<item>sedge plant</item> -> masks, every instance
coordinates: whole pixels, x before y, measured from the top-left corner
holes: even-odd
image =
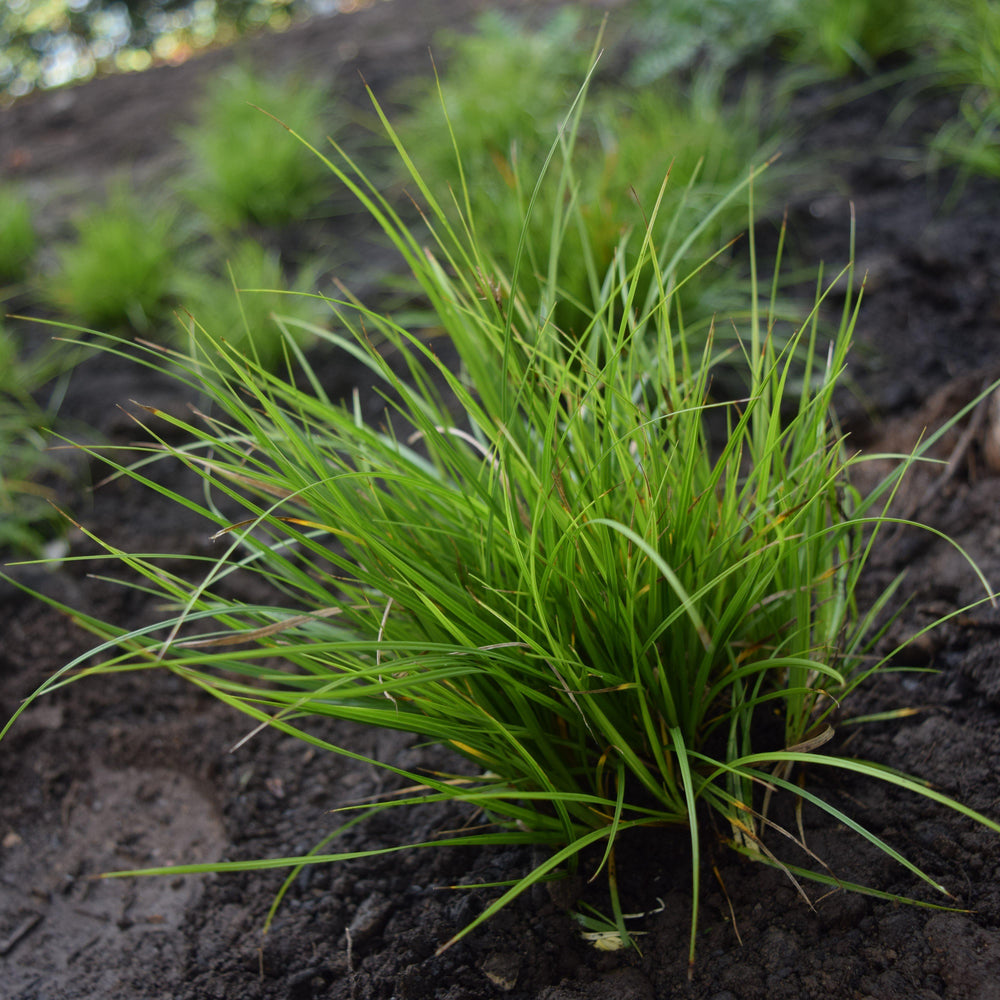
[[[154,321],[167,313],[178,268],[177,257],[179,240],[176,209],[151,202],[148,197],[137,194],[120,179],[111,186],[106,199],[82,209],[74,221],[75,238],[56,247],[56,268],[43,283],[44,297],[65,316],[89,324],[147,331]]]
[[[11,326],[0,320],[0,550],[9,556],[40,555],[47,543],[58,536],[65,524],[52,503],[55,498],[54,484],[66,471],[49,448],[49,439],[68,381],[68,372],[75,359],[66,352],[42,348],[29,352]]]
[[[437,41],[449,52],[447,68],[436,85],[430,84],[410,97],[411,115],[405,127],[408,149],[420,161],[425,179],[442,186],[454,177],[456,165],[450,135],[456,136],[463,153],[463,170],[478,181],[490,184],[497,171],[489,166],[508,160],[513,146],[529,157],[544,152],[587,67],[589,47],[580,43],[581,12],[567,5],[540,29],[531,30],[509,17],[493,10],[480,17],[472,34],[442,34]],[[441,117],[441,101],[447,106],[447,120]],[[497,194],[491,188],[488,197]]]
[[[0,189],[0,285],[23,280],[26,276],[37,246],[37,241],[31,205],[25,198],[24,193],[20,188],[10,184],[1,184]]]
[[[678,71],[690,71],[697,66],[699,72],[731,69],[763,50],[774,40],[788,6],[775,0],[653,0],[638,0],[626,34],[635,41],[637,50],[626,71],[628,80],[635,86],[648,85]]]
[[[638,49],[626,73],[635,84],[649,84],[679,70],[700,73],[713,69],[726,69],[772,57],[779,52],[792,67],[808,71],[808,77],[824,79],[846,77],[859,71],[872,76],[889,57],[908,52],[922,41],[919,17],[931,10],[937,24],[943,12],[939,6],[922,0],[700,0],[637,0],[635,20],[628,32]],[[803,74],[798,71],[793,79],[803,82]]]
[[[212,79],[207,87],[196,123],[181,130],[180,137],[189,157],[188,177],[183,183],[186,194],[214,225],[235,231],[249,225],[279,226],[301,218],[316,206],[323,195],[325,175],[321,165],[299,145],[285,143],[279,126],[258,107],[263,105],[301,133],[317,141],[331,128],[331,98],[325,87],[312,81],[268,78],[246,65],[233,65]]]
[[[623,833],[639,828],[681,828],[691,835],[693,959],[705,814],[714,813],[736,849],[773,864],[785,840],[770,836],[764,789],[790,791],[843,823],[926,882],[940,888],[895,849],[790,775],[799,765],[853,771],[948,804],[997,832],[1000,824],[893,770],[820,752],[843,699],[881,664],[867,657],[873,624],[892,592],[863,611],[854,592],[903,466],[867,496],[851,486],[849,456],[830,407],[858,313],[849,298],[831,342],[821,341],[817,319],[823,294],[779,340],[769,290],[755,286],[738,346],[721,351],[710,333],[695,346],[680,327],[671,300],[684,275],[665,273],[659,264],[655,204],[629,268],[610,266],[584,337],[559,330],[520,276],[521,259],[500,270],[469,218],[463,230],[414,168],[411,178],[429,228],[416,235],[337,147],[323,162],[372,214],[402,255],[462,362],[456,371],[401,323],[345,294],[327,301],[336,323],[315,335],[354,358],[389,403],[384,425],[366,425],[359,404],[333,402],[290,339],[303,372],[285,378],[205,336],[176,376],[214,404],[190,419],[145,411],[152,444],[138,462],[102,452],[115,469],[202,516],[225,549],[217,558],[191,557],[190,571],[108,547],[170,611],[160,624],[133,628],[76,615],[102,639],[90,656],[70,662],[36,695],[88,674],[150,668],[171,670],[267,726],[338,754],[359,755],[310,731],[309,717],[332,717],[407,732],[456,751],[455,775],[407,773],[388,761],[375,762],[420,789],[373,810],[455,799],[483,812],[492,826],[409,846],[529,844],[548,849],[543,861],[519,877],[445,948],[539,881],[591,857],[610,887],[610,926],[628,940],[615,872],[629,861],[616,853]],[[148,869],[145,873],[290,868],[351,858],[328,838],[305,856]],[[205,501],[178,494],[143,471],[148,461],[179,460],[206,480]],[[274,588],[274,602],[252,606],[225,597],[230,574],[256,574]],[[745,398],[712,400],[712,372],[720,354],[745,373]],[[851,888],[826,871],[786,863],[786,872]],[[163,367],[162,354],[150,347],[143,363]],[[582,210],[570,200],[564,226]]]
[[[801,65],[810,65],[824,75],[842,77],[858,70],[872,76],[878,71],[879,63],[894,54],[907,51],[920,41],[917,29],[917,12],[925,0],[821,0],[817,3],[798,1],[784,7],[776,23],[777,31],[788,38],[791,48],[788,58]]]
[[[293,335],[300,347],[310,342],[309,326],[324,316],[325,309],[320,298],[305,293],[312,289],[319,269],[316,265],[303,266],[292,283],[287,280],[280,256],[276,251],[251,238],[241,238],[225,248],[222,263],[187,270],[177,278],[178,298],[184,314],[191,317],[191,322],[185,324],[185,337],[207,330],[216,341],[223,340],[238,352],[251,356],[265,368],[279,368],[285,355],[285,338]]]
[[[933,48],[931,74],[939,83],[960,93],[959,112],[937,132],[931,142],[932,162],[939,164],[959,164],[961,182],[971,173],[1000,177],[1000,8],[988,0],[961,0],[949,6],[945,13],[928,4],[922,10],[922,26]]]

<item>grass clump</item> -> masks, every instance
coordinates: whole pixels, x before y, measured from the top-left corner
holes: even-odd
[[[655,242],[664,267],[675,254],[692,273],[742,231],[748,213],[743,189],[731,194],[747,163],[765,161],[774,141],[763,132],[760,94],[751,83],[735,102],[723,103],[724,75],[708,71],[686,85],[670,79],[654,90],[638,91],[618,86],[600,86],[574,116],[565,115],[574,98],[578,67],[590,57],[577,39],[578,17],[568,11],[537,34],[498,18],[486,19],[477,34],[460,40],[436,90],[426,93],[401,131],[426,183],[437,191],[452,187],[464,218],[473,220],[477,238],[508,274],[520,259],[519,281],[534,284],[543,308],[553,308],[553,323],[580,336],[594,316],[588,305],[601,297],[600,283],[618,252],[624,255],[618,266],[631,271],[645,226],[669,169],[671,180],[663,196]],[[723,306],[722,289],[731,276],[724,253],[720,260],[689,279],[683,294],[684,305],[694,308],[702,297],[712,302],[703,315]],[[562,122],[563,140],[554,154],[562,169],[549,172],[529,211],[527,205],[550,150],[551,136]],[[771,181],[760,179],[757,200],[766,200]],[[566,201],[578,202],[581,210],[565,213]],[[489,95],[484,111],[479,94]]]
[[[932,157],[938,163],[959,164],[964,176],[973,173],[1000,178],[1000,8],[987,0],[959,0],[945,9],[925,8],[924,22],[928,37],[934,41],[933,76],[945,87],[958,91],[961,96],[958,116],[941,128],[931,143]]]
[[[214,78],[208,89],[196,124],[180,132],[190,160],[186,193],[214,224],[236,230],[250,223],[272,226],[298,220],[315,207],[323,194],[326,177],[320,163],[298,144],[285,142],[281,125],[259,109],[265,106],[277,119],[318,143],[328,130],[330,98],[325,87],[299,80],[272,80],[246,66],[234,66]]]
[[[907,52],[922,41],[918,17],[927,4],[920,0],[751,0],[639,0],[637,25],[629,32],[639,43],[639,51],[627,74],[635,83],[647,83],[679,70],[700,73],[708,67],[724,69],[779,54],[789,64],[826,78],[845,77],[859,71],[870,75],[876,73],[880,63],[896,53]]]
[[[773,40],[787,13],[787,4],[770,0],[743,1],[739,0],[640,0],[635,6],[635,22],[628,31],[638,49],[627,70],[628,79],[635,85],[646,85],[676,72],[709,69],[714,72],[730,69],[766,48]]]
[[[62,313],[84,323],[108,327],[130,326],[137,330],[145,330],[164,313],[175,287],[177,242],[175,226],[176,209],[152,206],[146,199],[134,193],[123,183],[114,184],[105,201],[87,208],[75,221],[75,239],[56,248],[57,267],[44,286],[47,297]]]
[[[921,40],[917,25],[918,11],[925,0],[822,0],[806,3],[800,0],[789,7],[779,23],[779,33],[787,38],[791,46],[789,57],[799,64],[822,68],[824,72],[836,77],[846,76],[857,69],[870,76],[877,72],[880,63],[892,54],[909,51]]]
[[[183,309],[182,315],[192,317],[185,325],[192,335],[226,343],[230,349],[249,356],[265,368],[271,370],[278,368],[285,354],[287,339],[293,339],[300,348],[312,340],[307,328],[325,312],[323,304],[318,297],[306,294],[313,289],[318,268],[309,266],[300,270],[293,284],[289,285],[278,253],[253,239],[243,238],[235,241],[221,263],[213,269],[190,269],[178,279],[178,297]]]
[[[481,17],[472,35],[444,35],[441,40],[450,51],[447,69],[441,81],[442,98],[436,87],[429,87],[415,102],[413,116],[406,128],[408,146],[420,163],[427,179],[443,185],[455,174],[452,134],[463,152],[463,167],[472,175],[493,176],[488,165],[509,159],[513,147],[530,159],[546,149],[587,68],[589,49],[580,42],[581,12],[566,6],[539,30],[529,30],[510,17],[493,11]],[[446,106],[447,120],[441,118],[441,103]]]
[[[307,364],[294,384],[221,344],[185,361],[186,380],[215,401],[203,422],[156,414],[187,435],[187,444],[154,443],[149,457],[173,456],[202,475],[208,487],[204,504],[173,493],[109,457],[112,464],[207,518],[228,551],[205,564],[196,585],[150,556],[123,557],[175,611],[160,626],[129,630],[84,617],[102,641],[94,667],[71,662],[42,692],[74,673],[169,668],[264,724],[340,754],[352,752],[309,733],[305,717],[328,716],[410,732],[453,749],[466,763],[454,780],[387,769],[424,788],[405,803],[459,800],[483,810],[493,826],[486,832],[442,836],[432,844],[538,844],[550,855],[495,900],[457,939],[540,879],[572,866],[592,846],[610,887],[612,924],[627,939],[615,873],[628,859],[615,855],[622,833],[641,827],[681,827],[690,831],[694,906],[690,950],[693,956],[702,847],[699,814],[714,813],[735,848],[770,863],[783,842],[770,846],[764,788],[790,791],[844,823],[924,880],[940,888],[881,839],[790,778],[798,764],[853,770],[943,802],[943,795],[885,768],[820,753],[842,700],[880,665],[866,658],[875,615],[857,608],[854,591],[901,469],[867,497],[857,493],[831,401],[849,349],[857,309],[848,300],[831,343],[821,342],[817,320],[822,294],[791,329],[779,330],[772,289],[753,287],[737,346],[722,352],[709,334],[692,350],[673,300],[686,274],[663,266],[656,240],[664,198],[654,205],[628,265],[612,263],[587,309],[592,318],[580,336],[555,326],[539,299],[560,293],[502,269],[477,237],[489,220],[467,217],[461,230],[414,167],[410,176],[429,226],[425,245],[346,158],[327,166],[367,207],[402,254],[462,361],[455,372],[405,326],[349,297],[328,301],[338,325],[322,337],[357,360],[391,405],[383,427],[367,426],[356,407],[331,401]],[[255,573],[277,589],[273,605],[251,606],[225,598],[224,577]],[[327,840],[303,858],[186,866],[173,871],[222,871],[335,861]],[[710,381],[720,354],[745,375],[745,399],[713,402]],[[582,202],[572,198],[547,207],[563,231],[581,223]],[[828,884],[849,884],[790,863],[785,870]],[[215,496],[242,506],[241,516],[222,515]],[[951,802],[995,831],[1000,825]]]
[[[62,471],[49,449],[49,437],[67,381],[58,377],[71,365],[65,353],[41,349],[29,355],[12,331],[0,321],[0,551],[20,557],[41,555],[47,541],[59,535],[64,522],[49,501],[54,499],[53,486]]]
[[[0,186],[0,281],[20,281],[26,276],[30,262],[35,253],[37,243],[31,208],[19,188],[6,184]]]

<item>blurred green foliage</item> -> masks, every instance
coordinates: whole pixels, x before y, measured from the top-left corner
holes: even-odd
[[[745,190],[720,206],[720,200],[773,152],[759,93],[750,81],[739,96],[723,101],[725,78],[721,72],[705,72],[687,84],[671,77],[652,87],[637,88],[596,80],[585,108],[578,117],[570,111],[592,55],[593,34],[582,29],[577,10],[565,9],[542,29],[533,33],[511,20],[492,13],[481,20],[476,34],[441,40],[452,45],[450,60],[437,85],[416,98],[411,116],[399,129],[410,153],[432,188],[452,190],[465,217],[476,221],[477,236],[489,246],[501,271],[511,272],[520,257],[519,280],[559,294],[558,300],[539,304],[561,330],[582,334],[591,318],[581,304],[594,298],[599,287],[631,264],[641,239],[622,242],[625,233],[642,233],[657,204],[656,243],[664,263],[675,255],[694,271],[744,230],[748,211]],[[707,314],[723,306],[723,283],[730,278],[724,254],[687,285],[677,302],[689,306],[707,296]],[[556,221],[570,198],[581,205],[573,226],[560,231]],[[757,185],[757,206],[764,204],[777,176],[772,170]],[[556,136],[562,136],[532,204],[532,195]],[[573,156],[572,171],[562,171],[559,165]]]
[[[176,209],[152,205],[121,182],[110,191],[107,201],[88,207],[75,221],[75,239],[56,248],[58,266],[46,283],[44,290],[49,301],[78,322],[102,327],[129,324],[137,330],[148,330],[151,321],[161,315],[173,291],[179,266],[175,227]]]
[[[325,87],[294,79],[280,81],[264,76],[247,66],[232,66],[212,80],[201,106],[197,123],[180,133],[190,159],[189,176],[182,184],[187,195],[214,225],[233,230],[247,223],[275,226],[302,219],[330,185],[329,176],[321,161],[301,144],[288,141],[282,123],[319,147],[330,130],[330,97]]]
[[[287,337],[304,347],[313,339],[303,325],[316,322],[329,313],[322,300],[314,295],[318,266],[301,268],[293,283],[282,266],[278,253],[251,239],[238,239],[224,255],[224,261],[201,268],[190,267],[180,276],[178,296],[182,309],[180,314],[194,337],[207,335],[217,342],[223,341],[238,352],[254,359],[268,370],[280,370]]]
[[[3,184],[0,188],[0,282],[21,280],[26,276],[29,264],[35,252],[37,243],[31,207],[18,187]]]
[[[0,552],[32,556],[40,554],[47,540],[57,535],[63,524],[61,516],[49,501],[54,499],[53,486],[66,471],[49,448],[48,432],[53,423],[66,381],[57,377],[72,366],[73,356],[64,345],[27,352],[11,330],[0,320]]]
[[[959,189],[967,174],[974,173],[1000,178],[1000,5],[994,0],[956,0],[939,12],[939,30],[934,34],[936,49],[935,65],[942,83],[961,93],[959,114],[943,126],[932,142],[932,159],[937,163],[957,163],[960,167]]]
[[[724,71],[772,49],[788,63],[809,67],[825,76],[845,76],[856,70],[874,74],[880,61],[892,54],[910,49],[921,42],[920,13],[931,8],[928,0],[637,0],[631,32],[640,48],[627,74],[633,85],[647,84],[673,72],[707,68]]]

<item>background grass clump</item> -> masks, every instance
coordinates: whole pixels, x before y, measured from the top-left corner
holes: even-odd
[[[510,159],[513,149],[530,158],[547,149],[553,133],[587,68],[590,46],[582,41],[580,11],[565,7],[542,28],[530,29],[514,18],[495,12],[482,15],[472,35],[442,34],[438,40],[450,55],[442,79],[447,120],[439,113],[442,101],[434,85],[426,85],[424,94],[415,101],[414,117],[406,126],[407,140],[429,181],[452,177],[455,170],[454,142],[462,149],[462,166],[473,175],[487,175],[486,165]]]
[[[918,24],[918,12],[925,4],[924,0],[819,0],[819,2],[801,2],[789,5],[775,26],[791,47],[788,58],[797,64],[821,69],[828,77],[843,77],[859,71],[872,76],[889,56],[913,49],[921,40]]]
[[[55,488],[66,471],[50,450],[52,442],[49,433],[55,421],[66,385],[65,373],[71,368],[75,353],[41,347],[29,353],[7,325],[0,319],[0,553],[21,558],[42,555],[47,542],[60,535],[65,522],[49,501],[55,499]]]
[[[1000,7],[985,0],[960,0],[943,10],[927,13],[926,23],[929,35],[933,27],[934,51],[932,76],[942,85],[960,94],[959,113],[941,128],[931,141],[932,158],[935,163],[960,164],[964,176],[973,173],[1000,178]]]
[[[312,141],[319,142],[333,125],[332,99],[326,87],[300,79],[276,79],[247,66],[237,65],[214,77],[207,89],[196,123],[180,132],[190,160],[185,192],[215,226],[233,230],[252,224],[275,226],[302,219],[323,199],[325,176],[321,165],[297,144],[281,142],[280,127],[263,109]]]
[[[281,266],[277,249],[283,225],[302,226],[327,187],[322,164],[297,144],[288,142],[283,122],[321,141],[329,103],[325,89],[316,85],[275,82],[245,66],[235,66],[210,81],[199,122],[183,132],[190,159],[184,172],[171,183],[158,185],[155,193],[122,177],[112,182],[106,197],[83,206],[73,220],[71,237],[55,246],[50,267],[39,283],[42,300],[63,318],[97,328],[177,339],[174,310],[197,312],[200,323],[185,328],[253,350],[267,364],[278,364],[282,355],[281,339],[271,315],[277,312],[302,323],[322,315],[315,303],[283,293],[312,287],[320,266],[317,255],[304,254],[291,275]],[[237,297],[235,288],[265,290]],[[273,116],[253,105],[254,101],[266,102]]]
[[[0,184],[0,282],[22,281],[26,276],[37,247],[32,208],[19,187],[8,184]]]
[[[56,247],[56,267],[44,284],[45,295],[62,313],[84,323],[105,328],[120,328],[127,325],[139,331],[147,331],[153,323],[167,314],[179,267],[178,260],[177,207],[169,204],[157,204],[131,190],[123,180],[112,185],[106,199],[83,209],[74,222],[75,238]]]
[[[435,191],[451,187],[461,210],[477,226],[477,237],[503,269],[553,295],[553,321],[562,329],[580,334],[592,318],[586,304],[593,301],[618,252],[625,256],[617,265],[630,270],[647,220],[669,172],[656,245],[665,263],[676,253],[691,273],[718,252],[724,255],[695,277],[690,274],[682,300],[691,307],[702,296],[712,301],[703,314],[726,307],[725,290],[733,276],[724,247],[742,231],[747,209],[745,198],[736,194],[723,203],[750,162],[762,163],[777,148],[757,87],[748,82],[737,99],[723,101],[725,76],[709,71],[686,83],[674,78],[642,91],[598,80],[584,110],[567,120],[580,72],[593,53],[581,40],[578,17],[566,12],[537,34],[499,18],[485,18],[476,33],[456,41],[437,88],[425,94],[401,129],[414,161]],[[564,140],[554,154],[564,169],[550,171],[537,194],[533,189],[550,149],[551,138],[559,122],[565,122]],[[575,200],[582,206],[569,225],[562,205]],[[758,182],[757,201],[766,203],[771,180]],[[621,239],[629,230],[640,235],[630,242]],[[488,95],[484,107],[477,94]]]
[[[182,307],[183,322],[191,335],[226,343],[230,349],[249,356],[268,369],[279,368],[285,352],[286,340],[290,338],[301,348],[313,340],[306,327],[320,320],[326,312],[323,302],[313,293],[319,269],[312,265],[301,269],[293,282],[289,281],[277,252],[250,238],[238,238],[226,251],[217,246],[213,251],[223,258],[217,264],[187,271],[180,277],[178,297]]]

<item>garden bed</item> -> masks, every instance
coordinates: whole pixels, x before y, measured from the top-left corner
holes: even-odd
[[[290,856],[306,852],[338,823],[330,809],[393,790],[384,773],[266,731],[231,753],[251,723],[168,673],[141,672],[89,679],[50,695],[29,710],[6,739],[0,757],[0,974],[13,998],[441,998],[755,998],[898,997],[951,1000],[1000,998],[1000,839],[945,809],[860,779],[821,777],[826,795],[948,887],[962,913],[924,910],[838,891],[807,907],[786,875],[710,847],[705,858],[698,959],[689,985],[686,947],[691,892],[687,833],[642,832],[622,841],[617,855],[625,910],[649,914],[635,923],[641,952],[600,952],[581,939],[565,910],[566,887],[536,888],[440,957],[434,951],[497,893],[447,887],[515,878],[532,864],[531,852],[467,849],[399,853],[307,870],[291,887],[265,940],[259,933],[282,877],[280,872],[133,881],[93,881],[94,872],[186,861]],[[929,179],[898,154],[951,109],[930,106],[889,128],[898,92],[877,92],[825,113],[830,93],[820,88],[793,103],[793,116],[812,123],[791,153],[833,162],[829,182],[792,185],[787,210],[797,257],[839,268],[849,252],[850,204],[855,208],[859,270],[869,274],[850,373],[857,391],[839,411],[858,446],[874,452],[905,449],[960,408],[1000,371],[1000,262],[995,229],[1000,187],[974,179],[945,210],[952,178]],[[833,748],[925,777],[946,793],[991,816],[1000,814],[1000,613],[987,606],[954,619],[918,645],[929,674],[886,674],[852,703],[854,715],[911,707],[909,717],[839,730]],[[167,139],[208,70],[230,56],[219,51],[191,63],[34,97],[0,113],[0,164],[5,172],[69,194],[129,161],[146,177],[169,171],[175,151]],[[377,91],[424,67],[432,31],[484,4],[422,1],[400,18],[401,1],[330,19],[251,46],[279,65],[331,65],[345,87],[361,72]],[[998,433],[995,415],[984,409],[963,441],[960,430],[941,446],[956,461],[945,475],[923,470],[905,483],[897,508],[946,532],[973,554],[995,586],[1000,577],[1000,492],[987,438]],[[61,498],[86,529],[125,551],[213,552],[210,525],[122,480]],[[978,597],[976,580],[951,545],[931,535],[906,531],[883,537],[865,584],[871,594],[905,567],[908,606],[889,637],[898,639]],[[90,643],[71,621],[11,587],[0,590],[0,712],[6,719],[25,695]],[[63,414],[125,444],[141,433],[121,409],[132,400],[175,412],[186,404],[175,385],[116,359],[86,361],[75,373]],[[894,893],[927,898],[915,877],[808,807],[802,816],[808,845],[838,876]],[[90,577],[83,562],[19,571],[24,582],[76,607],[128,626],[155,617],[142,595]],[[358,850],[420,841],[475,820],[452,807],[385,811],[342,835],[337,849]],[[324,735],[356,752],[412,770],[449,768],[448,756],[408,736],[329,723]],[[342,392],[366,383],[344,359],[327,358],[318,369],[327,386]],[[176,489],[195,489],[172,464],[160,463],[156,476],[177,475]],[[73,555],[94,548],[80,531],[72,531]],[[599,882],[583,892],[600,905]],[[793,803],[780,816],[794,827]]]

